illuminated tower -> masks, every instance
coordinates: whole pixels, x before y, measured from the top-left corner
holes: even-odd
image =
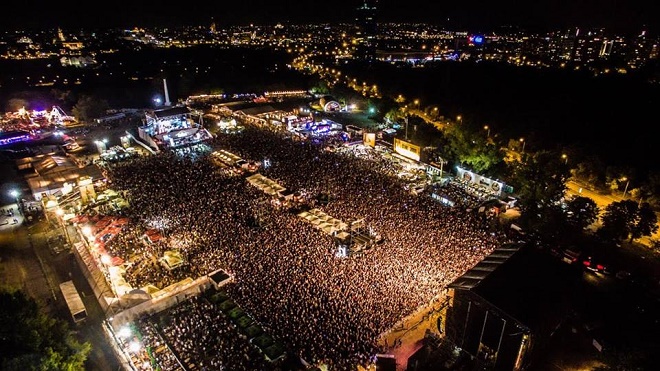
[[[375,59],[377,43],[377,22],[376,18],[377,12],[377,0],[364,0],[361,6],[356,9],[356,20],[355,24],[356,30],[355,34],[357,43],[356,53],[356,57],[366,60],[371,60]]]
[[[171,104],[169,96],[169,94],[166,79],[163,79],[164,89],[165,102],[164,103],[165,106],[170,106]]]
[[[210,32],[213,34],[215,34],[217,31],[217,26],[213,18],[211,18]]]

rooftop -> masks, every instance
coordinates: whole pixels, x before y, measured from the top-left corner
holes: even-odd
[[[571,267],[530,246],[509,244],[497,249],[490,255],[448,286],[456,290],[467,290],[471,291],[525,325],[533,329],[545,328],[549,322],[554,322],[563,317],[567,308],[564,300],[570,295],[574,275],[566,271]]]

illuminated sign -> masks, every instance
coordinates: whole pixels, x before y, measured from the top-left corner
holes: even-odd
[[[376,138],[376,134],[374,133],[363,133],[363,141],[364,145],[372,147],[375,147]]]
[[[399,154],[405,157],[418,161],[420,161],[421,149],[420,147],[411,143],[395,138],[394,139],[394,151]]]
[[[468,37],[468,41],[470,45],[479,45],[483,44],[485,40],[483,36],[481,35],[472,35]]]
[[[498,180],[494,180],[480,175],[475,173],[468,170],[457,167],[457,179],[467,183],[478,185],[484,190],[488,190],[490,192],[494,194],[501,194],[505,185],[505,184]]]

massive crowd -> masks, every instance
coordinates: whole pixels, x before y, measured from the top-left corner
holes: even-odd
[[[108,167],[108,176],[113,188],[128,191],[131,207],[121,211],[143,229],[154,228],[163,232],[165,245],[151,248],[131,248],[140,234],[133,232],[113,252],[129,251],[135,256],[147,257],[164,248],[179,250],[187,262],[185,274],[195,277],[221,268],[235,275],[235,282],[226,288],[233,299],[298,356],[310,363],[325,362],[333,370],[351,369],[356,363],[366,363],[379,351],[375,339],[403,317],[431,301],[453,280],[475,265],[507,238],[487,228],[486,221],[462,207],[444,207],[429,197],[418,197],[405,190],[395,170],[385,158],[363,161],[359,157],[320,150],[322,144],[293,140],[284,134],[248,126],[241,134],[219,135],[212,144],[251,160],[267,160],[270,165],[259,172],[292,190],[312,195],[330,194],[330,203],[315,206],[336,218],[346,221],[364,219],[364,223],[385,239],[382,243],[360,255],[337,258],[334,237],[321,232],[285,208],[268,208],[267,196],[243,178],[224,173],[206,157],[181,156],[171,152],[131,159]],[[140,270],[129,273],[130,281],[137,285],[149,282],[169,282],[165,271],[145,262]],[[210,336],[207,326],[195,326],[191,323],[186,331],[201,331],[199,336]],[[204,310],[205,305],[197,305],[196,310]],[[168,331],[181,331],[174,326]]]
[[[156,360],[163,370],[177,370],[181,364],[185,370],[228,371],[239,371],[268,370],[273,368],[269,363],[259,352],[256,346],[252,344],[233,327],[230,321],[221,311],[217,305],[211,302],[204,296],[195,296],[152,317],[144,318],[139,321],[140,332],[151,334],[151,338],[158,344],[160,340],[167,343],[169,352],[160,352],[170,357],[161,356]]]

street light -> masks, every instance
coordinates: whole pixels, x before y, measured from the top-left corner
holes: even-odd
[[[491,137],[490,136],[490,127],[487,125],[485,125],[484,128],[487,132],[487,138]]]
[[[103,154],[104,153],[106,149],[107,139],[103,139],[105,140],[95,140],[94,143],[96,144],[99,154]]]
[[[522,144],[521,154],[522,153],[524,153],[525,149],[525,145],[526,143],[524,139],[524,138],[521,137],[519,140]]]
[[[406,114],[404,118],[405,120],[405,136],[406,142],[408,139],[408,128],[409,116]]]
[[[17,209],[22,215],[22,212],[21,205],[19,201],[20,191],[19,191],[15,189],[11,189],[9,193],[14,199],[16,203],[17,207]]]
[[[462,119],[462,116],[460,115],[458,115],[457,118],[458,123],[460,123]]]
[[[624,177],[620,180],[625,181],[626,181],[626,185],[625,185],[623,194],[622,198],[625,198],[629,184],[630,180],[626,177]]]
[[[64,217],[65,213],[63,209],[58,207],[55,211],[55,212],[58,217],[60,224],[64,231],[66,241],[69,246],[71,246],[71,240],[68,231],[67,227],[64,221]]]
[[[568,158],[567,154],[563,154],[562,153],[561,158],[564,159],[564,163],[567,164],[567,160]]]

